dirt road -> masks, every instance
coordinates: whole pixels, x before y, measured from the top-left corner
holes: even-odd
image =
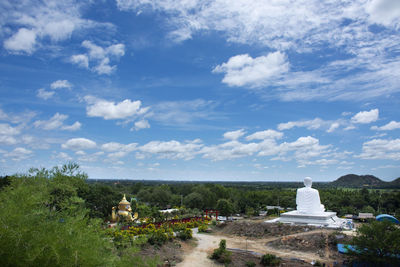
[[[318,260],[322,262],[326,262],[328,258],[322,258],[316,253],[289,250],[277,249],[265,244],[269,242],[280,238],[282,237],[275,237],[259,239],[245,239],[247,237],[224,235],[218,233],[214,234],[210,234],[198,233],[196,228],[192,236],[198,240],[198,245],[184,256],[184,260],[176,266],[181,267],[194,267],[223,266],[209,259],[208,257],[216,247],[217,248],[221,239],[225,239],[227,242],[227,248],[230,248],[246,250],[257,252],[263,254],[270,253],[285,258],[296,258],[301,259],[307,262],[311,262],[313,260]],[[318,229],[316,230],[294,234],[286,236],[298,236],[331,231],[327,230]]]

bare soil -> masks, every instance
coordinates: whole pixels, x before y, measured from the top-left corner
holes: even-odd
[[[278,223],[266,223],[263,221],[235,221],[226,223],[225,226],[221,227],[220,232],[226,234],[250,237],[255,238],[263,238],[275,236],[283,236],[296,233],[307,232],[318,228],[310,226],[300,226]]]

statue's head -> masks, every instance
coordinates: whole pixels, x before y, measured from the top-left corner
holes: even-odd
[[[310,177],[306,177],[304,180],[304,185],[307,187],[311,187],[312,185],[312,179]]]

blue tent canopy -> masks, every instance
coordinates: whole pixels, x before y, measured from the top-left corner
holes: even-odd
[[[393,216],[386,214],[381,214],[376,217],[377,222],[378,221],[388,221],[398,224],[400,224],[399,220]]]

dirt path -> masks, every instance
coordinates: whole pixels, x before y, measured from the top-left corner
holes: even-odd
[[[322,258],[316,253],[289,250],[277,249],[265,244],[278,239],[282,237],[274,237],[259,239],[246,239],[246,237],[225,235],[219,233],[211,234],[198,233],[194,228],[193,237],[199,241],[197,247],[188,252],[188,254],[184,256],[184,260],[176,266],[178,267],[188,267],[192,266],[194,267],[223,266],[209,259],[208,257],[216,247],[217,248],[221,239],[225,239],[227,242],[227,248],[239,249],[252,251],[264,254],[268,253],[278,255],[276,256],[287,258],[296,258],[301,259],[307,262],[311,262],[313,260],[318,260],[322,262],[326,262],[328,258]],[[322,233],[331,232],[331,230],[321,229],[317,229],[311,231],[289,235],[286,236],[298,236],[316,233]]]
[[[198,243],[196,248],[192,249],[188,254],[184,256],[184,260],[176,265],[178,267],[198,267],[219,266],[223,266],[216,263],[212,260],[207,257],[212,253],[213,249],[217,248],[222,237],[208,234],[198,234],[197,229],[193,229],[193,237],[197,239]]]

